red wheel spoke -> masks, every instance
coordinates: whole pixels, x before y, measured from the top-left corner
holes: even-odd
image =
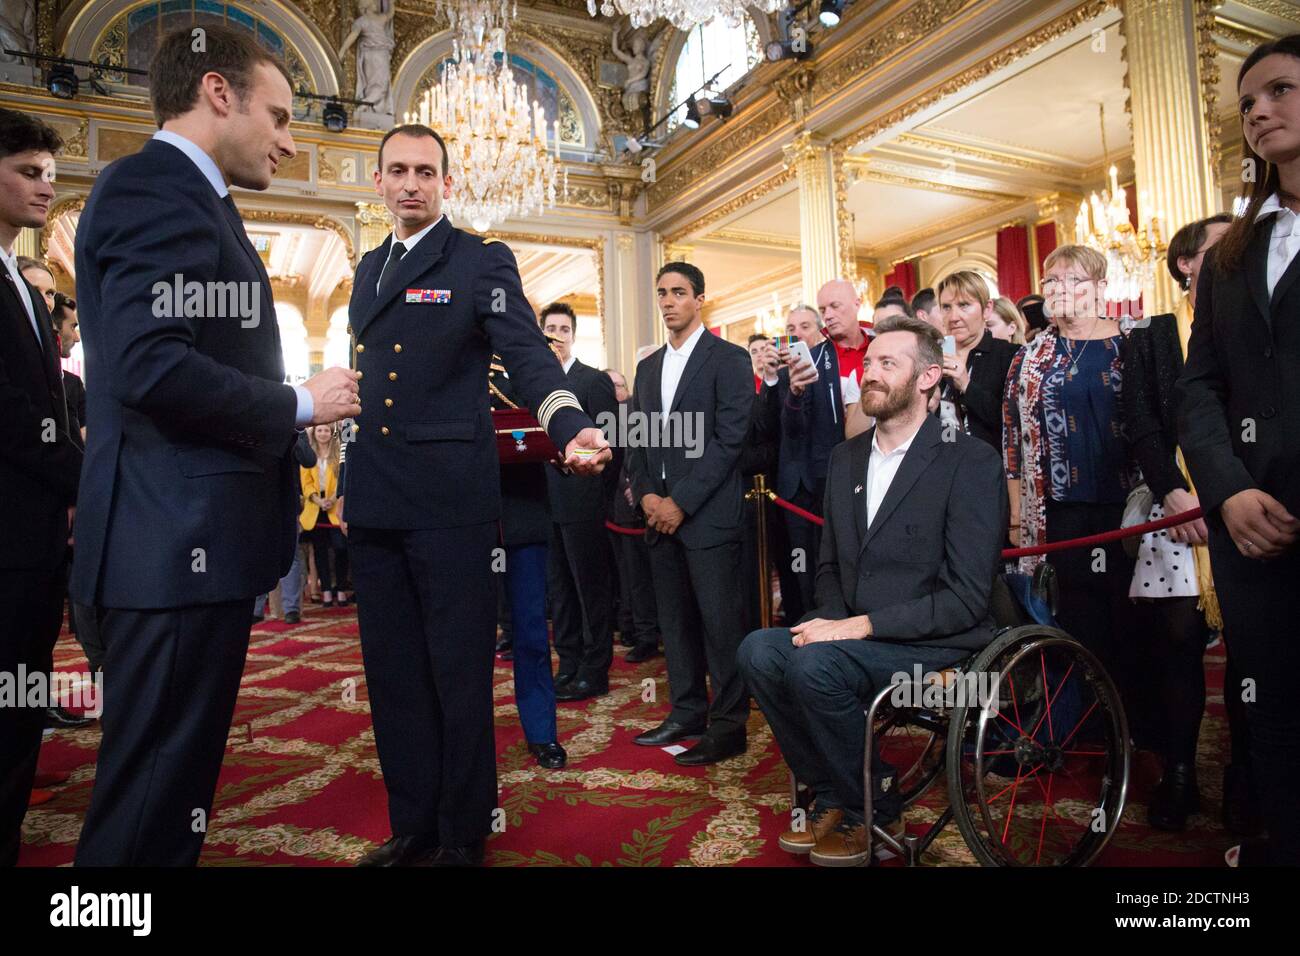
[[[1019,713],[1018,704],[1015,691],[1013,675],[1008,672],[1007,679],[1011,692],[1013,708],[1016,718],[1013,724],[1023,737],[1024,732],[1021,726],[1021,718]]]
[[[1099,698],[1095,698],[1093,703],[1079,720],[1076,725],[1062,743],[1062,747],[1068,745],[1078,731],[1083,725],[1091,714],[1097,707],[1100,702]]]
[[[1002,835],[1002,843],[1006,845],[1007,835],[1011,820],[1014,814],[1016,798],[1021,777],[1022,768],[1018,768],[1016,780],[1012,784],[1013,789],[1008,810],[1006,822],[1005,822]]]
[[[1040,647],[1040,668],[1043,685],[1043,693],[1048,702],[1045,715],[1048,721],[1049,733],[1049,743],[1055,742],[1051,712],[1054,697],[1051,693],[1047,679],[1045,660],[1045,654]]]
[[[1048,699],[1046,713],[1039,718],[1038,722],[1034,728],[1033,734],[1036,735],[1045,718],[1050,719],[1051,709],[1054,705],[1055,701],[1059,696],[1074,667],[1074,663],[1072,661],[1069,667],[1059,683],[1055,694],[1051,694]],[[1045,687],[1045,694],[1048,693]]]
[[[1050,807],[1055,813],[1054,805],[1051,804],[1051,791],[1054,775],[1049,775],[1048,780],[1048,784],[1044,794],[1045,800],[1045,810],[1042,816],[1042,823],[1040,830],[1037,852],[1035,858],[1035,865],[1038,865],[1041,858],[1048,816],[1046,809]]]

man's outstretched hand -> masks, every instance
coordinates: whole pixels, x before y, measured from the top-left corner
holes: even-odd
[[[576,474],[583,475],[595,475],[603,471],[604,465],[612,459],[612,451],[601,429],[594,427],[582,429],[566,446],[564,464]]]
[[[340,367],[331,367],[316,374],[302,384],[311,395],[313,402],[313,412],[311,424],[328,424],[360,414],[358,372]]]

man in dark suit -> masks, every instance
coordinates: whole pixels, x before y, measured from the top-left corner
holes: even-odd
[[[83,452],[70,432],[56,346],[44,297],[20,274],[13,246],[22,228],[43,228],[54,193],[52,183],[53,157],[62,145],[56,131],[28,115],[0,108],[0,444],[0,500],[7,502],[5,531],[0,536],[0,671],[19,681],[19,673],[50,675],[53,668],[53,649],[61,626],[66,554]],[[17,863],[22,823],[36,770],[45,713],[43,706],[0,706],[0,867]]]
[[[607,694],[613,635],[613,585],[611,555],[604,526],[608,499],[618,475],[622,454],[617,450],[609,468],[600,476],[576,476],[549,467],[546,472],[552,522],[549,553],[548,576],[554,644],[559,659],[556,680],[556,700],[577,701]],[[569,305],[559,302],[544,307],[539,322],[564,370],[568,389],[576,396],[584,412],[598,424],[606,417],[616,421],[618,405],[612,381],[603,371],[585,365],[572,354],[577,318]]]
[[[838,360],[833,342],[824,335],[821,317],[814,306],[798,304],[787,315],[787,334],[796,336],[809,347],[812,364],[797,360],[785,345],[778,352],[782,364],[775,376],[768,376],[763,387],[775,391],[775,401],[769,403],[779,417],[775,430],[780,436],[776,489],[778,496],[820,516],[830,453],[845,437],[845,414]],[[820,547],[821,530],[816,524],[787,511],[780,512],[789,537],[790,551],[775,556],[798,589],[787,595],[784,583],[782,593],[787,621],[797,620],[813,605],[815,569]]]
[[[390,130],[381,143],[375,186],[396,221],[395,232],[358,264],[349,311],[363,406],[347,455],[346,486],[343,493],[366,676],[394,837],[363,859],[363,865],[480,864],[497,799],[491,687],[497,594],[492,566],[500,516],[499,461],[485,388],[492,352],[500,355],[523,405],[531,409],[573,471],[596,474],[611,456],[602,434],[583,412],[523,295],[516,260],[506,244],[455,229],[441,211],[453,188],[443,140],[429,127],[408,124]]]
[[[108,690],[95,783],[77,851],[77,865],[193,865],[201,850],[244,664],[254,598],[272,588],[291,563],[298,505],[295,426],[334,421],[357,410],[355,373],[331,368],[297,388],[286,385],[270,281],[243,228],[228,187],[268,188],[278,163],[296,152],[289,131],[293,93],[283,65],[241,30],[207,26],[205,51],[194,51],[189,28],[164,36],[150,69],[150,90],[160,130],[142,150],[102,170],[79,220],[76,248],[77,296],[88,363],[87,454],[79,505],[72,591],[77,603],[91,606],[106,653],[103,669]]]
[[[934,327],[915,317],[891,316],[879,323],[863,363],[862,410],[876,419],[876,427],[838,446],[832,454],[824,510],[825,523],[817,579],[817,607],[792,629],[774,628],[750,633],[740,648],[740,668],[792,770],[817,795],[807,829],[787,831],[779,841],[790,852],[811,854],[814,863],[840,867],[865,862],[867,845],[863,782],[864,706],[897,674],[920,664],[928,670],[944,669],[986,645],[995,634],[988,604],[1009,512],[1000,457],[988,444],[958,433],[945,442],[939,422],[926,413],[928,398],[940,381],[942,337]],[[875,824],[901,829],[901,808],[890,769],[873,759],[873,814]]]
[[[736,668],[735,654],[744,632],[743,592],[735,578],[741,559],[742,484],[739,466],[755,396],[749,352],[708,332],[703,326],[704,276],[697,267],[681,261],[663,265],[657,277],[658,304],[668,331],[668,343],[641,362],[636,374],[632,413],[645,419],[652,440],[630,443],[633,492],[646,516],[651,565],[673,706],[668,718],[658,727],[635,738],[637,744],[660,747],[702,735],[698,744],[674,758],[686,767],[713,763],[745,752],[748,700]],[[706,687],[706,672],[712,685],[712,701]]]

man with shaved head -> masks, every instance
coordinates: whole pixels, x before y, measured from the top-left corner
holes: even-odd
[[[848,279],[835,279],[824,284],[817,294],[817,306],[822,315],[826,336],[832,340],[836,351],[844,405],[849,414],[846,420],[846,438],[855,436],[870,427],[870,421],[858,406],[863,363],[869,340],[857,320],[862,298]]]

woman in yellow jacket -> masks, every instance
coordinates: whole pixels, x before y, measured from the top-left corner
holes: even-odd
[[[335,607],[335,590],[337,590],[337,607],[347,606],[348,555],[345,538],[339,529],[339,513],[338,489],[340,438],[336,427],[331,425],[315,425],[308,438],[317,454],[317,466],[310,468],[300,467],[300,474],[303,497],[300,525],[314,552],[318,579],[324,607]],[[333,574],[331,574],[331,554],[334,560]]]

